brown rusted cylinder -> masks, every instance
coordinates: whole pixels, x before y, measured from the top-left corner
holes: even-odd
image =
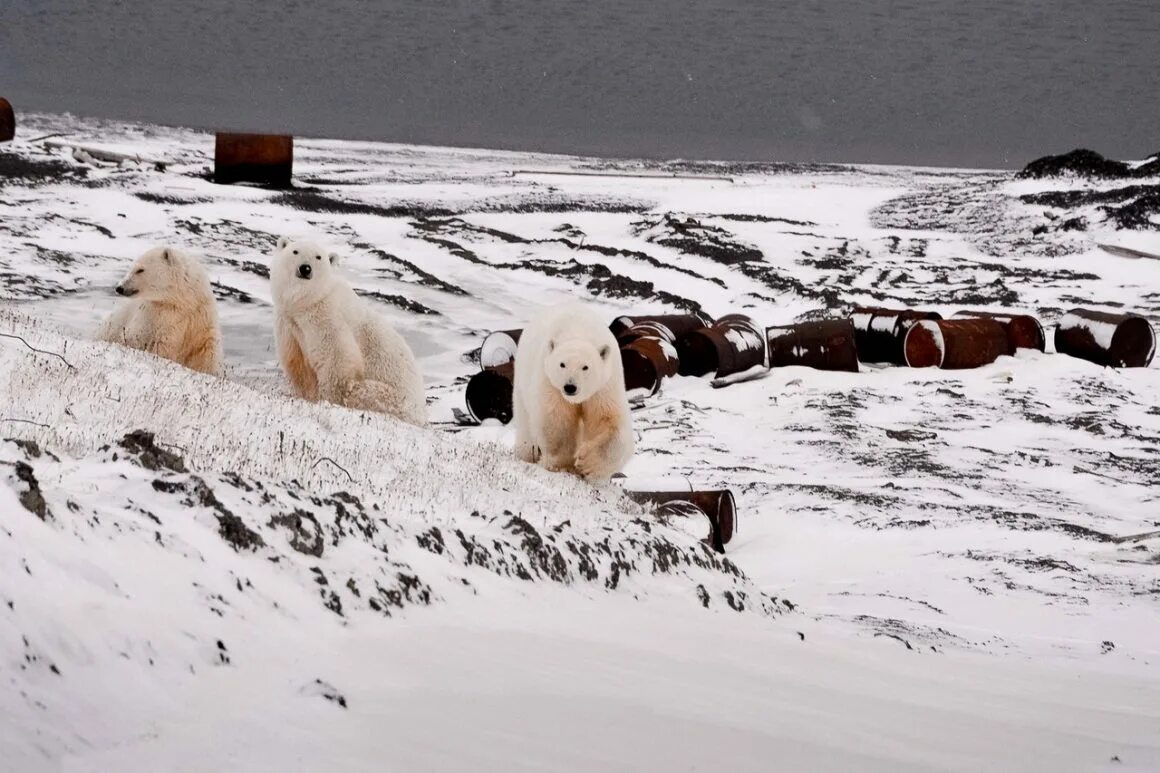
[[[1136,314],[1117,314],[1081,309],[1073,309],[1060,320],[1055,333],[1055,348],[1057,352],[1089,361],[1107,367],[1147,367],[1152,360],[1156,346],[1156,333],[1147,319]]]
[[[1046,341],[1044,330],[1040,322],[1034,316],[996,312],[973,311],[958,311],[952,317],[956,319],[971,318],[984,318],[993,319],[1003,325],[1008,339],[1008,349],[1007,354],[1014,355],[1018,348],[1035,349],[1039,351],[1045,351]]]
[[[679,491],[625,491],[628,497],[639,504],[655,506],[659,508],[677,502],[689,503],[697,507],[706,514],[710,524],[710,534],[703,540],[719,552],[724,552],[724,545],[730,541],[734,533],[736,525],[736,508],[734,496],[730,490]]]
[[[682,336],[677,341],[680,375],[702,376],[712,372],[719,378],[742,372],[758,366],[766,366],[768,344],[765,331],[746,315],[728,315],[718,320],[712,327],[705,327]]]
[[[712,318],[700,311],[688,314],[652,315],[627,315],[619,317],[613,320],[609,327],[614,336],[620,339],[632,328],[643,323],[655,323],[668,329],[672,334],[674,340],[678,339],[686,334],[713,324]]]
[[[649,395],[655,394],[660,388],[663,378],[674,376],[678,373],[679,363],[676,348],[670,340],[655,336],[642,336],[632,340],[621,348],[622,364],[627,391],[646,389]],[[642,326],[638,325],[633,330]]]
[[[484,340],[481,346],[479,356],[479,362],[482,368],[495,367],[514,360],[522,330],[495,331],[489,334]]]
[[[979,367],[993,362],[1000,356],[1006,354],[1008,345],[1006,331],[1002,325],[993,319],[957,319],[953,320],[919,320],[909,329],[904,342],[904,352],[906,364],[914,368],[935,367],[946,369],[966,369]]]
[[[0,97],[0,142],[7,142],[13,140],[15,136],[15,116],[13,108],[11,104],[7,99]]]
[[[870,307],[854,308],[851,318],[855,329],[855,338],[859,361],[871,363],[889,363],[899,365],[906,364],[902,345],[907,333],[918,320],[938,320],[942,318],[938,313],[912,310],[898,310]]]
[[[469,412],[477,421],[482,422],[488,419],[497,419],[504,424],[510,423],[513,415],[513,396],[514,362],[508,362],[497,366],[486,368],[473,376],[468,382],[465,394],[466,404]]]
[[[276,187],[287,187],[291,185],[293,161],[293,137],[286,135],[273,135],[218,132],[216,136],[215,151],[214,182],[223,183],[250,182]]]
[[[803,366],[821,370],[858,372],[859,368],[854,326],[850,319],[832,319],[767,328],[770,367]]]

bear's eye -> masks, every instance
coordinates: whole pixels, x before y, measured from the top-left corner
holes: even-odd
[[[562,369],[566,367],[565,365],[566,364],[562,362],[561,361],[560,366]]]
[[[582,367],[583,372],[584,371],[588,371],[589,370],[589,366],[586,365]]]
[[[293,254],[295,255],[299,255],[298,250],[293,250]]]
[[[134,273],[138,275],[144,273],[144,269],[142,268],[138,268]]]
[[[315,258],[315,260],[321,260],[321,255],[316,255]]]

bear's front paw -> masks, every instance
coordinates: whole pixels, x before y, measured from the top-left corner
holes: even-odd
[[[565,472],[572,473],[577,471],[573,463],[564,457],[543,456],[540,460],[541,465],[550,472]]]
[[[575,462],[575,469],[580,475],[589,480],[609,478],[614,470],[609,469],[609,464],[599,448],[593,447],[587,447],[578,451]]]

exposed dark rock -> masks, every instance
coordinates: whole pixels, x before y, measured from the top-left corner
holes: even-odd
[[[27,510],[43,520],[47,520],[50,514],[32,467],[24,462],[18,461],[14,463],[16,478],[26,486],[26,490],[18,493],[18,500]]]
[[[28,158],[17,154],[0,151],[0,186],[6,183],[31,186],[46,183],[83,178],[87,175],[87,168],[53,159]]]
[[[167,470],[182,473],[188,471],[181,457],[158,446],[155,442],[155,437],[153,433],[142,430],[138,430],[126,434],[117,444],[136,457],[141,466],[153,471]]]
[[[1031,162],[1016,176],[1023,178],[1039,178],[1069,175],[1092,178],[1116,178],[1132,176],[1130,168],[1123,162],[1108,159],[1096,152],[1086,149],[1077,149],[1065,154],[1044,156]]]
[[[301,509],[297,509],[290,513],[276,515],[270,519],[269,525],[273,527],[284,527],[290,531],[290,545],[297,552],[315,557],[322,557],[324,548],[324,542],[322,528],[315,516]]]

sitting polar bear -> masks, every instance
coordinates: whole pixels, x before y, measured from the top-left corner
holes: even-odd
[[[197,259],[183,251],[169,247],[156,247],[139,257],[116,289],[116,293],[126,298],[96,332],[97,339],[145,351],[173,361],[193,370],[213,375],[222,375],[221,336],[215,300],[207,274]]]
[[[324,400],[350,408],[387,413],[415,425],[426,425],[426,408],[422,378],[413,355],[405,340],[383,319],[379,317],[336,271],[337,254],[326,252],[310,241],[293,241],[283,236],[278,241],[271,268],[272,296],[275,309],[275,336],[280,363],[298,395],[311,401]]]
[[[608,327],[592,312],[574,303],[545,313],[521,332],[515,360],[513,400],[517,457],[527,462],[538,462],[547,469],[574,472],[592,481],[604,481],[623,468],[635,449],[620,352]]]

